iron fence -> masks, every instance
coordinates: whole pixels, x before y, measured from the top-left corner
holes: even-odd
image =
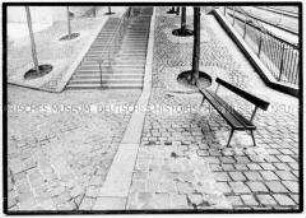
[[[258,56],[265,65],[276,79],[278,81],[294,85],[298,85],[300,81],[299,77],[300,71],[299,67],[300,65],[300,58],[299,45],[288,42],[276,36],[264,28],[255,20],[247,14],[243,14],[240,10],[239,12],[235,7],[224,7],[224,14],[229,20],[231,24],[243,38],[245,41]]]

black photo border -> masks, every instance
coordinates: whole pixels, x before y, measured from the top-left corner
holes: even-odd
[[[181,1],[179,2],[100,2],[18,2],[2,2],[2,25],[3,29],[2,34],[2,43],[3,47],[2,54],[2,79],[2,92],[3,104],[2,108],[3,128],[3,139],[2,154],[3,174],[2,178],[3,186],[3,213],[9,215],[74,215],[97,214],[247,214],[251,213],[264,214],[277,214],[281,213],[292,214],[302,213],[304,208],[304,189],[303,184],[304,180],[303,169],[303,5],[302,1],[289,1],[285,2],[263,1],[254,2],[240,1],[231,1],[217,2],[209,1],[195,2]],[[7,44],[6,40],[7,28],[7,7],[10,6],[158,6],[224,6],[229,6],[298,6],[300,15],[299,18],[299,34],[300,56],[300,64],[299,68],[300,72],[299,97],[298,95],[299,103],[299,171],[299,209],[294,210],[274,209],[266,210],[268,209],[248,210],[243,209],[231,210],[216,209],[214,210],[188,210],[184,209],[154,210],[59,210],[23,211],[10,211],[8,208],[8,199],[7,179],[8,175],[7,168],[8,164],[7,155],[7,145],[8,135],[7,94]]]

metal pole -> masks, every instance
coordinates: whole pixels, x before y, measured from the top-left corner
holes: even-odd
[[[224,6],[224,16],[226,16],[226,6]]]
[[[259,44],[258,51],[258,56],[260,56],[261,49],[262,45],[262,32],[260,32]]]
[[[70,17],[69,6],[67,6],[66,10],[67,8],[67,17],[68,31],[68,36],[70,39],[71,34],[71,30]]]
[[[234,26],[235,22],[235,18],[236,14],[235,16],[236,12],[235,9],[233,8],[235,7],[232,8],[233,12],[233,19],[232,26]]]
[[[245,39],[246,35],[247,21],[247,16],[245,15],[244,29],[243,39],[244,37]]]
[[[278,80],[279,81],[280,81],[283,74],[284,68],[283,70],[284,66],[284,62],[285,50],[285,45],[283,42],[282,47],[282,53],[281,57],[280,70],[280,74]]]
[[[108,13],[111,14],[112,13],[111,8],[112,7],[108,6]]]
[[[32,57],[35,69],[38,74],[40,73],[38,61],[37,55],[35,42],[34,37],[32,25],[32,20],[30,11],[29,6],[25,6],[26,13],[27,17],[27,21],[28,25],[30,39],[31,41]]]

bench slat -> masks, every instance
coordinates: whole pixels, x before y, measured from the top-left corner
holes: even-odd
[[[263,110],[267,110],[269,103],[245,91],[234,86],[219,78],[218,79],[217,77],[216,82],[230,90],[236,94],[247,100],[257,106]]]
[[[252,122],[248,120],[238,112],[231,106],[221,98],[217,95],[214,93],[208,91],[212,96],[213,94],[215,98],[221,105],[226,108],[226,110],[230,112],[243,126],[245,126],[246,129],[256,129],[256,127]]]
[[[211,95],[211,93],[206,90],[200,90],[205,96],[205,97],[213,106],[219,113],[228,123],[231,127],[237,130],[242,130],[247,128],[237,120],[231,113],[227,111],[225,107],[215,99],[215,96]]]

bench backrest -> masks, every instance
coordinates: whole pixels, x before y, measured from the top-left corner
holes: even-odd
[[[216,81],[219,84],[225,87],[236,94],[247,100],[263,110],[267,110],[269,103],[251,94],[250,94],[243,90],[235,86],[234,86],[219,78],[217,78]]]

